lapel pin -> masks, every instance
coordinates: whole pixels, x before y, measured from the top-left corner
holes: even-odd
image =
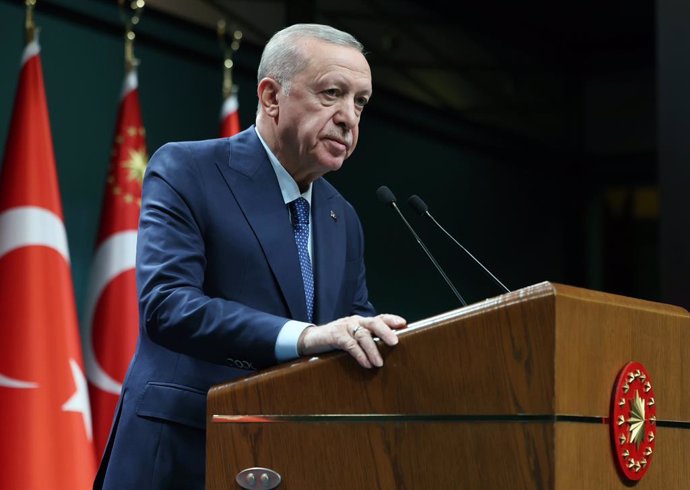
[[[330,212],[330,216],[336,223],[338,219],[338,218],[334,211],[332,209]]]

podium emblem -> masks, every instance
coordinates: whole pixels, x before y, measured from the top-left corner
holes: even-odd
[[[656,403],[650,375],[641,363],[633,361],[624,366],[617,378],[613,393],[609,420],[614,458],[621,474],[630,481],[637,481],[641,479],[649,468],[654,454],[656,438]]]

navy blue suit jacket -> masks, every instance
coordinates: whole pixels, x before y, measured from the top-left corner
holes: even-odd
[[[280,329],[288,319],[306,321],[306,307],[297,251],[288,212],[273,169],[253,127],[231,138],[166,144],[152,156],[145,177],[137,250],[137,285],[139,294],[140,334],[136,352],[125,380],[110,437],[96,483],[95,488],[203,488],[205,438],[206,394],[212,385],[232,380],[276,363],[275,342]],[[313,257],[315,281],[315,321],[320,324],[353,314],[374,315],[366,287],[361,224],[352,206],[323,178],[313,182],[312,208]]]

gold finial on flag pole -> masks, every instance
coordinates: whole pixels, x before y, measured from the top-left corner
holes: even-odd
[[[217,31],[224,56],[223,87],[223,97],[226,98],[232,93],[233,89],[232,69],[234,64],[233,59],[233,55],[239,48],[242,37],[242,32],[237,29],[232,30],[229,46],[228,43],[228,38],[227,25],[226,20],[222,19],[217,22]]]
[[[134,55],[133,43],[136,36],[133,29],[140,21],[143,9],[145,5],[145,0],[133,0],[129,2],[129,9],[132,13],[128,13],[125,4],[127,0],[118,0],[121,17],[125,26],[125,65],[126,71],[130,71],[138,65],[139,61]]]
[[[36,0],[25,0],[26,9],[25,30],[25,35],[27,44],[35,40],[37,32],[37,28],[34,21],[34,8],[36,4]]]

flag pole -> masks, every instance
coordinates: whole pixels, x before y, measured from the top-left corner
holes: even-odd
[[[233,93],[234,88],[233,83],[232,71],[234,64],[233,59],[233,55],[239,48],[243,33],[238,29],[231,29],[232,33],[228,36],[227,27],[227,23],[224,18],[217,22],[217,31],[224,57],[223,66],[223,83],[222,87],[224,100]],[[230,38],[230,42],[228,44],[228,37]]]
[[[232,71],[234,66],[233,55],[239,48],[242,37],[242,32],[233,26],[228,30],[226,19],[220,19],[217,24],[217,29],[219,40],[223,53],[223,75],[222,96],[223,102],[221,106],[220,136],[225,137],[232,136],[240,131],[240,124],[238,106],[237,88],[234,84]]]
[[[26,9],[25,30],[25,36],[27,44],[35,40],[37,28],[34,21],[34,8],[36,4],[36,0],[25,0]]]
[[[127,73],[138,66],[139,60],[135,57],[133,44],[136,36],[134,32],[134,27],[139,23],[145,4],[145,0],[137,0],[133,1],[128,5],[132,13],[128,13],[125,4],[125,0],[118,0],[121,17],[125,26],[125,41],[124,46],[125,68]]]

